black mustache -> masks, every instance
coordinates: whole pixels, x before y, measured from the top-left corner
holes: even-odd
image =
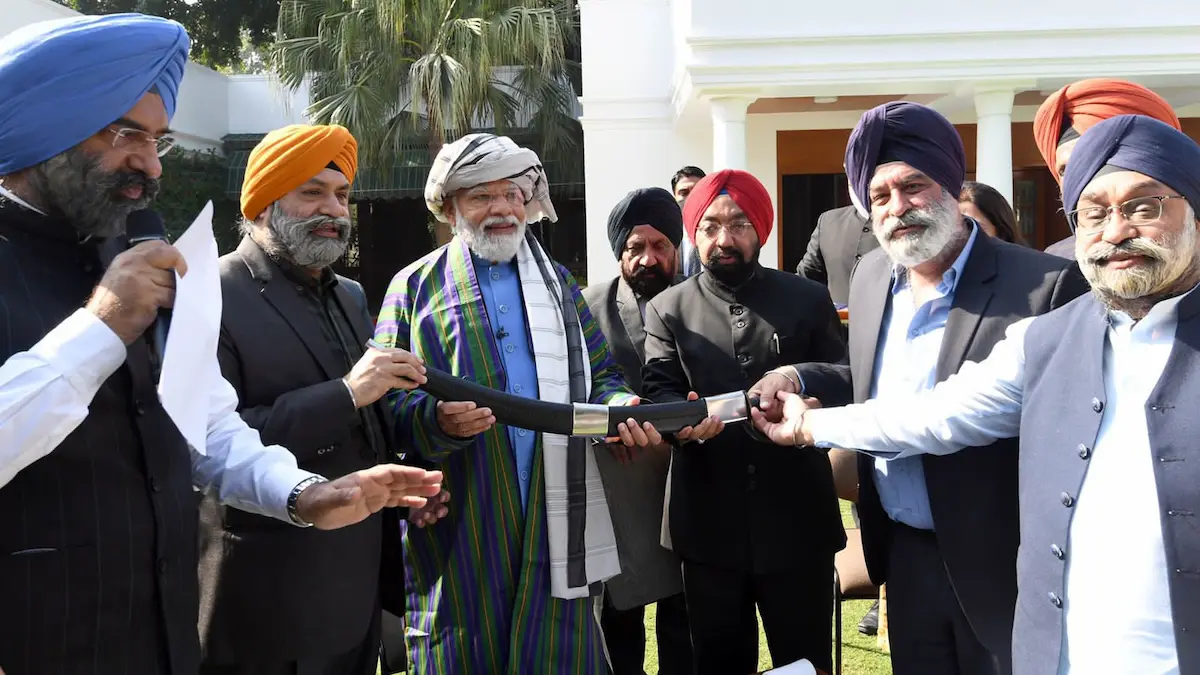
[[[142,201],[147,201],[156,197],[161,188],[160,181],[150,177],[140,172],[119,171],[111,175],[111,191],[118,192],[131,187],[140,187],[143,193]]]
[[[723,256],[728,256],[734,258],[738,263],[745,262],[745,258],[740,250],[735,249],[717,248],[709,254],[709,262],[714,262],[719,258]]]

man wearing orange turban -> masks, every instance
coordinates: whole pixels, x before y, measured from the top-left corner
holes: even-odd
[[[241,195],[245,235],[238,249],[220,259],[223,306],[218,358],[222,372],[237,392],[240,416],[268,442],[286,445],[301,467],[319,468],[329,478],[371,467],[399,454],[392,433],[392,412],[380,399],[392,389],[413,389],[423,382],[423,364],[407,351],[364,348],[374,328],[361,285],[334,273],[330,266],[344,254],[351,234],[350,191],[357,167],[356,141],[345,127],[296,125],[270,132],[250,154]],[[379,661],[381,574],[383,556],[399,559],[399,526],[394,512],[385,511],[335,533],[272,523],[260,516],[237,513],[206,496],[201,508],[200,597],[200,635],[204,651],[203,675],[261,675],[266,673],[315,672],[340,675],[374,675]],[[430,509],[409,517],[420,526],[444,513],[444,494]],[[381,579],[396,582],[394,598],[403,596],[403,574],[393,570]]]
[[[744,424],[725,428],[714,419],[701,424],[673,451],[667,516],[673,549],[681,558],[695,667],[700,675],[754,672],[758,657],[755,605],[762,615],[773,663],[782,664],[807,659],[824,672],[831,672],[832,595],[828,592],[835,553],[846,543],[827,457],[815,452],[785,453],[747,434]],[[645,306],[643,394],[654,402],[682,401],[692,389],[702,396],[747,389],[769,370],[792,360],[837,363],[845,354],[840,323],[826,288],[816,282],[759,265],[759,252],[775,221],[768,190],[753,176],[745,171],[723,170],[707,176],[694,186],[682,211],[685,227],[696,245],[704,271],[660,293]],[[711,495],[731,492],[744,509],[710,509]]]
[[[1069,84],[1049,96],[1038,109],[1034,122],[1034,138],[1047,166],[1060,184],[1070,155],[1080,136],[1091,127],[1108,118],[1128,114],[1148,116],[1181,130],[1180,121],[1168,102],[1151,90],[1129,81],[1105,78],[1083,80]],[[1048,247],[1045,252],[1069,259],[1075,259],[1075,239],[1073,235]]]

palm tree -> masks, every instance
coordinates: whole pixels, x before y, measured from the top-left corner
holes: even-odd
[[[483,127],[505,134],[523,130],[532,134],[545,162],[563,159],[578,148],[581,136],[572,109],[578,63],[568,58],[577,42],[577,15],[574,2],[562,0],[283,0],[280,7],[278,38],[273,50],[273,64],[284,85],[294,90],[309,76],[313,100],[308,111],[315,122],[344,124],[357,136],[363,165],[387,171],[406,148],[426,146],[431,158],[447,141]]]

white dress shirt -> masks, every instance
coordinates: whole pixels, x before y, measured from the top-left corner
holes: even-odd
[[[1068,547],[1072,554],[1065,564],[1063,630],[1059,675],[1090,675],[1094,673],[1136,673],[1140,675],[1175,675],[1179,674],[1158,499],[1144,404],[1161,377],[1174,342],[1180,296],[1155,305],[1143,320],[1136,322],[1123,313],[1112,312],[1102,364],[1107,400],[1093,454],[1068,532]],[[1024,337],[1035,317],[1014,323],[984,362],[966,362],[958,373],[928,392],[900,401],[876,402],[807,412],[807,424],[818,447],[857,448],[877,457],[904,457],[922,453],[946,454],[1018,435],[1024,378]]]
[[[125,362],[126,346],[111,329],[87,309],[79,309],[28,350],[11,356],[0,368],[0,489],[6,485],[22,470],[50,453],[88,416],[90,403],[104,382]],[[315,474],[299,469],[293,454],[279,446],[264,446],[257,431],[248,427],[236,410],[238,400],[234,388],[218,372],[210,392],[206,455],[192,451],[193,482],[200,490],[215,490],[222,502],[240,509],[290,522],[287,512],[287,499],[296,485]],[[211,362],[214,369],[218,368],[215,353]]]

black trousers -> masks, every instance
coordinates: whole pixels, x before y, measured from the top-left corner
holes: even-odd
[[[697,675],[730,675],[756,672],[758,659],[758,625],[755,613],[756,606],[761,617],[772,662],[777,668],[806,658],[818,669],[830,673],[832,667],[833,557],[832,552],[817,560],[810,560],[787,572],[760,574],[713,567],[687,560],[683,562],[684,585]]]
[[[645,606],[617,611],[606,596],[601,618],[601,624],[610,660],[610,675],[645,675],[644,668],[646,635],[645,620]],[[659,670],[659,675],[693,675],[692,647],[690,639],[686,604],[683,593],[656,602],[656,630]]]
[[[893,523],[893,539],[889,555],[889,570],[887,582],[888,625],[893,675],[1009,675],[1012,665],[987,650],[973,631],[956,596],[933,532]]]
[[[380,613],[376,612],[367,634],[363,641],[348,651],[338,654],[327,656],[306,658],[298,661],[265,663],[247,662],[231,665],[213,665],[205,664],[201,666],[200,675],[376,675],[380,661]]]

